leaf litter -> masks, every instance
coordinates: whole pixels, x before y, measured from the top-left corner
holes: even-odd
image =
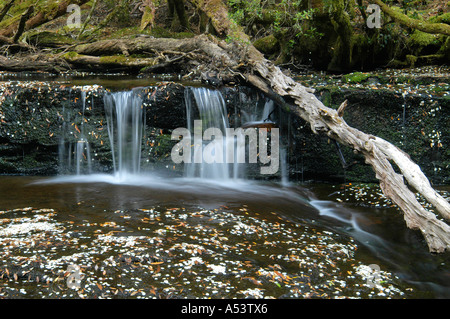
[[[28,208],[0,211],[0,247],[2,254],[0,265],[0,298],[240,298],[407,298],[414,290],[405,286],[394,274],[381,271],[381,284],[374,287],[368,285],[367,280],[359,270],[366,266],[354,256],[359,248],[353,239],[308,225],[285,220],[275,213],[264,215],[249,210],[245,207],[230,208],[225,206],[217,209],[203,209],[199,207],[161,207],[111,212],[111,219],[99,223],[86,220],[74,222],[52,210]],[[69,265],[79,265],[79,287],[68,288]]]

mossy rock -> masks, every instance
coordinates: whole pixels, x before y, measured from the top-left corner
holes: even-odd
[[[279,42],[275,36],[271,34],[271,35],[264,37],[258,39],[253,42],[254,47],[258,49],[259,51],[264,53],[267,54],[273,54],[277,52],[280,48]]]
[[[368,78],[373,77],[373,74],[367,73],[358,72],[354,72],[354,73],[347,74],[342,77],[343,82],[348,83],[360,83],[366,81]]]

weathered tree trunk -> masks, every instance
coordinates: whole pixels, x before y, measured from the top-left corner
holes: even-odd
[[[171,18],[172,22],[172,27],[174,27],[176,21],[175,16],[175,12],[178,19],[178,21],[184,30],[188,30],[189,29],[189,25],[184,5],[184,0],[167,0],[168,2],[169,17]]]
[[[31,6],[23,13],[19,22],[18,28],[13,38],[13,42],[16,43],[17,43],[20,37],[23,33],[25,30],[25,24],[28,19],[30,16],[34,11],[34,7],[32,6]]]
[[[285,75],[268,61],[261,59],[254,64],[254,69],[260,78],[268,82],[266,90],[272,90],[284,98],[293,101],[296,107],[291,110],[302,118],[309,122],[314,133],[325,134],[340,143],[350,147],[363,155],[367,163],[371,165],[380,181],[381,188],[385,195],[400,207],[404,214],[408,228],[421,230],[431,252],[443,252],[450,249],[450,226],[443,221],[437,219],[436,215],[424,209],[417,200],[415,195],[405,184],[404,179],[436,207],[436,209],[444,218],[449,219],[450,215],[450,204],[430,186],[429,182],[420,169],[403,151],[381,138],[369,135],[347,125],[343,119],[337,115],[336,110],[325,107],[314,95],[310,93],[301,85]],[[392,166],[391,161],[400,168],[403,176],[395,172]],[[257,82],[257,86],[264,90],[264,86]]]

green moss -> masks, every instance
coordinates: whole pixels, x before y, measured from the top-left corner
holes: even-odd
[[[72,60],[80,56],[77,52],[71,51],[66,53],[61,57],[64,59],[68,60]]]
[[[44,31],[39,31],[33,30],[22,35],[22,39],[26,39],[28,43],[38,46],[53,47],[57,47],[57,46],[74,44],[75,40],[71,38],[56,32]]]
[[[373,75],[371,75],[371,74],[359,72],[355,72],[353,73],[347,74],[342,77],[342,80],[346,83],[360,83],[366,80]]]
[[[411,45],[419,46],[438,45],[439,43],[439,36],[437,35],[427,33],[417,30],[410,36],[409,41]]]
[[[268,54],[272,54],[278,51],[279,49],[279,43],[276,37],[272,34],[270,35],[256,40],[253,44],[255,48],[264,53]]]
[[[109,64],[124,64],[128,62],[129,62],[130,59],[124,56],[120,55],[116,56],[104,56],[100,57],[100,63]]]
[[[439,15],[435,16],[429,19],[429,22],[438,23],[443,23],[450,24],[450,12],[449,12]]]

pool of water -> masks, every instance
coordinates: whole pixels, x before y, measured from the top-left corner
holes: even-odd
[[[244,181],[213,182],[205,180],[145,175],[116,177],[112,175],[97,174],[86,176],[36,177],[0,176],[0,244],[3,254],[0,266],[0,297],[15,298],[242,298],[449,298],[450,292],[449,254],[431,255],[419,233],[406,229],[401,213],[386,200],[375,185],[330,185],[318,184],[302,185]],[[373,264],[378,266],[377,278],[372,274]],[[77,274],[79,281],[68,283]],[[74,274],[72,264],[80,268]]]

